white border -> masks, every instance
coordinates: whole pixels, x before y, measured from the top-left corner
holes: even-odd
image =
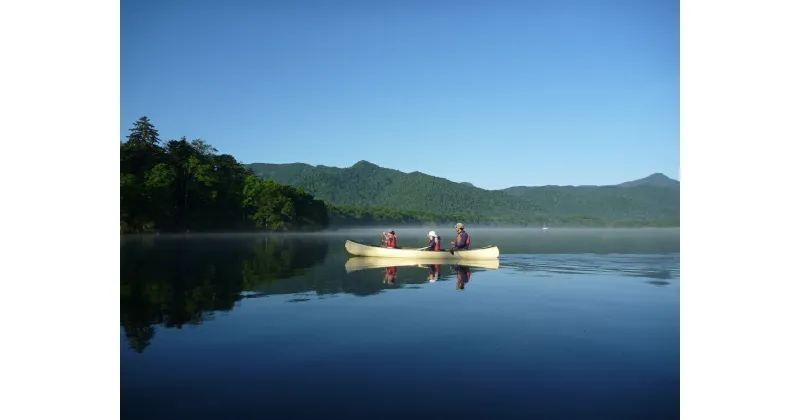
[[[798,154],[789,152],[798,140],[798,110],[797,13],[775,1],[750,2],[716,1],[681,2],[681,163],[682,199],[681,345],[681,411],[684,418],[800,418],[794,393],[798,353],[797,273],[792,264],[797,256],[797,211],[792,202],[798,194]],[[7,388],[0,415],[10,419],[21,413],[52,418],[73,412],[89,418],[115,416],[119,402],[119,283],[118,223],[119,53],[119,3],[97,0],[89,2],[4,2],[0,9],[0,33],[5,63],[0,71],[2,117],[6,125],[2,166],[4,239],[9,250],[3,253],[3,331],[2,379]]]
[[[0,8],[0,42],[4,65],[0,66],[0,118],[4,123],[2,163],[2,232],[6,251],[2,252],[3,313],[2,380],[5,390],[0,407],[0,418],[58,418],[74,414],[86,419],[118,417],[120,364],[119,277],[119,195],[120,43],[119,2],[102,0],[70,2],[52,1],[3,2]]]
[[[796,397],[798,366],[798,293],[794,293],[800,276],[791,264],[797,257],[797,210],[789,204],[800,192],[797,180],[798,153],[789,154],[789,142],[797,143],[800,113],[797,106],[799,69],[797,59],[797,14],[788,1],[739,2],[718,0],[681,2],[681,252],[681,417],[690,419],[733,418],[800,418]]]

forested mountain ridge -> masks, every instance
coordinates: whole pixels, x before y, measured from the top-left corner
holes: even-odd
[[[301,163],[283,164],[250,163],[245,165],[260,177],[303,188],[317,198],[335,206],[392,208],[397,210],[448,214],[459,213],[518,220],[545,220],[549,218],[584,217],[609,220],[672,221],[677,225],[679,218],[679,182],[660,174],[617,185],[601,186],[552,186],[532,187],[520,186],[499,190],[485,190],[464,182],[460,183],[418,172],[405,173],[394,169],[384,168],[366,161],[360,161],[351,167],[343,168],[310,165]]]
[[[393,169],[383,168],[366,161],[360,161],[351,167],[339,168],[301,164],[247,164],[246,166],[259,176],[272,179],[277,182],[299,187],[330,204],[341,206],[368,207],[382,207],[403,210],[449,213],[468,213],[491,216],[501,214],[508,217],[528,217],[537,210],[528,203],[501,191],[489,191],[417,172],[406,173]]]
[[[679,226],[679,190],[658,174],[618,186],[594,187],[516,187],[495,191],[478,188],[466,182],[458,183],[418,172],[406,173],[361,161],[348,168],[340,168],[302,164],[243,164],[231,155],[219,154],[215,148],[201,139],[188,140],[184,137],[162,141],[153,123],[145,116],[135,122],[126,140],[120,143],[120,233],[166,232],[170,231],[319,230],[330,227],[383,225],[402,226],[437,226],[458,221],[471,225],[586,226],[630,227],[643,226]]]

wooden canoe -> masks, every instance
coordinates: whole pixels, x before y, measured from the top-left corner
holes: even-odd
[[[345,270],[349,273],[366,269],[374,269],[390,267],[421,266],[441,264],[442,265],[458,265],[467,266],[471,268],[479,268],[495,270],[499,268],[499,259],[471,260],[459,260],[432,258],[425,259],[415,258],[364,257],[354,256],[349,258],[345,264]]]
[[[368,245],[349,240],[345,243],[346,250],[351,254],[356,256],[371,257],[400,258],[410,258],[422,260],[458,261],[477,260],[490,260],[499,258],[499,250],[497,246],[489,246],[467,250],[456,251],[451,255],[449,251],[444,250],[440,251],[432,251],[420,250],[416,248],[390,248]]]

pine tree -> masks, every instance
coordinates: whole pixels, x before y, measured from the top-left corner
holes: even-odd
[[[158,145],[160,142],[159,134],[155,127],[145,115],[136,121],[133,128],[128,130],[132,132],[127,137],[129,143],[136,144]]]

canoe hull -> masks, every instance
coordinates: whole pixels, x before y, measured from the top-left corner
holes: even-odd
[[[473,260],[490,260],[499,258],[499,249],[495,246],[491,246],[463,251],[456,251],[451,255],[449,251],[423,251],[415,249],[396,249],[380,247],[362,244],[348,239],[345,244],[346,250],[352,255],[366,257],[401,258],[410,258],[418,260],[464,261]]]
[[[349,258],[345,265],[345,270],[349,273],[366,269],[374,269],[390,267],[422,266],[439,264],[444,265],[460,265],[467,266],[471,268],[479,268],[495,270],[499,268],[499,259],[456,260],[450,259],[430,258],[426,259],[412,258],[363,257],[359,256],[354,256]]]

